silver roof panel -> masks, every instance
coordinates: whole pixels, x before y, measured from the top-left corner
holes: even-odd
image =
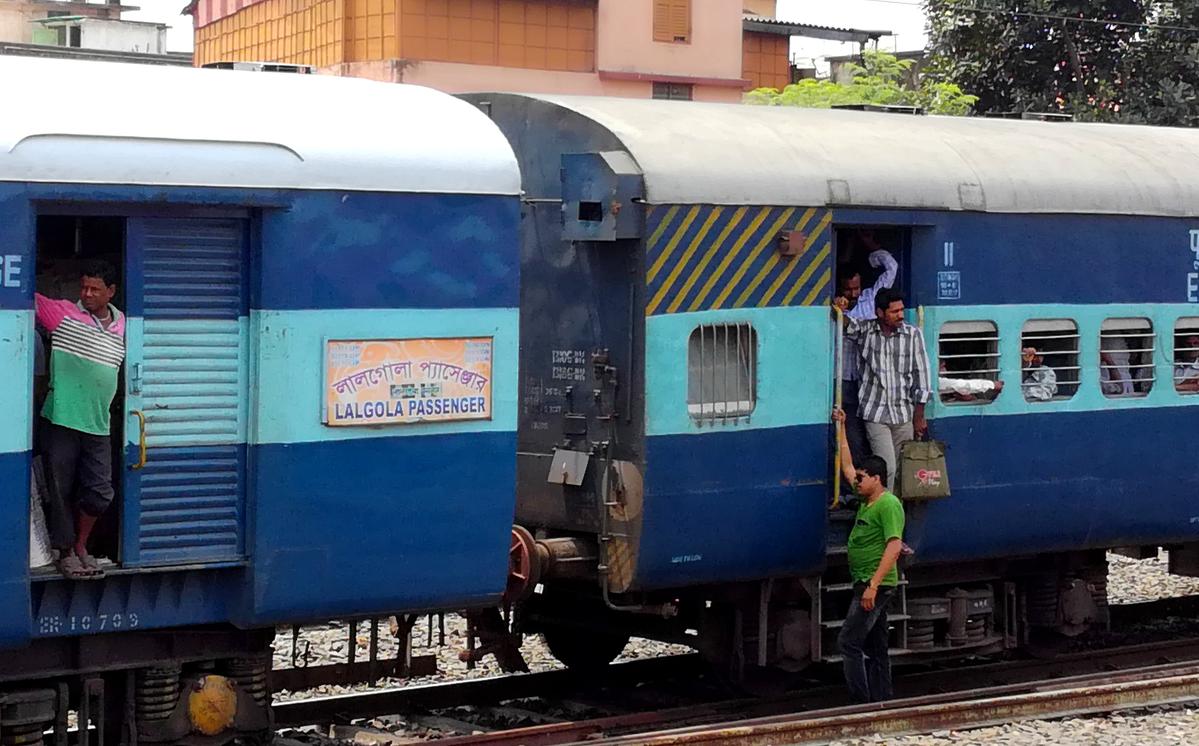
[[[926,116],[709,103],[588,97],[534,96],[594,120],[619,138],[644,171],[648,202],[656,203],[837,206],[980,211],[1003,213],[1060,213],[1199,216],[1199,129]]]
[[[492,122],[471,104],[427,88],[328,76],[170,68],[158,66],[0,56],[0,97],[6,108],[0,119],[0,181],[275,188],[517,195],[520,189],[520,172],[510,146]]]

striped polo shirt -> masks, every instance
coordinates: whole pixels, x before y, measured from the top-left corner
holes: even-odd
[[[50,299],[35,293],[37,323],[50,333],[50,390],[42,410],[42,416],[60,426],[90,434],[106,436],[110,434],[110,407],[117,391],[119,370],[125,355],[125,317],[113,306],[108,306],[113,319],[107,328],[80,303]]]

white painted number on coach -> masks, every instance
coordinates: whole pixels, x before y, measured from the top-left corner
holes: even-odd
[[[0,285],[6,288],[21,288],[21,265],[23,257],[20,255],[0,255]]]
[[[116,613],[112,614],[58,616],[44,616],[38,618],[38,630],[40,635],[56,635],[66,633],[95,632],[138,628],[140,619],[136,613]]]
[[[1187,301],[1193,303],[1199,303],[1199,230],[1190,230],[1190,250],[1194,256],[1191,263],[1191,269],[1196,271],[1187,273]]]

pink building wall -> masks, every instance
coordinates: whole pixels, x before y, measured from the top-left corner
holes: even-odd
[[[598,0],[596,64],[601,76],[610,73],[654,76],[656,80],[666,76],[690,77],[722,82],[740,90],[742,57],[742,0],[692,0],[691,38],[688,43],[654,42],[653,37],[653,3],[647,0]]]
[[[319,72],[357,77],[386,82],[398,82],[425,86],[451,93],[486,91],[580,95],[599,95],[638,98],[651,98],[653,80],[621,79],[607,79],[595,73],[572,73],[430,61],[385,60],[339,65]],[[704,85],[697,84],[693,89],[694,101],[739,102],[743,93],[740,87]],[[655,76],[654,80],[661,80],[663,76]]]
[[[653,0],[597,0],[595,72],[586,73],[553,71],[423,60],[395,59],[339,64],[320,72],[429,86],[452,93],[488,90],[559,94],[602,95],[649,98],[655,82],[692,85],[692,97],[697,100],[738,102],[748,82],[742,77],[743,0],[693,0],[689,42],[655,42],[653,36]],[[192,7],[197,27],[254,4],[257,0],[195,0]]]

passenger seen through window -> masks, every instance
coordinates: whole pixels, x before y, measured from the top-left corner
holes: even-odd
[[[1053,399],[1058,393],[1057,375],[1054,369],[1044,364],[1044,358],[1036,348],[1029,346],[1022,349],[1022,386],[1026,401],[1048,401]]]
[[[1180,393],[1187,394],[1194,394],[1199,393],[1199,320],[1196,320],[1194,328],[1185,328],[1181,320],[1175,335],[1174,370],[1175,389]]]
[[[1109,398],[1144,396],[1152,389],[1155,377],[1153,357],[1154,347],[1154,336],[1152,322],[1148,319],[1124,319],[1115,318],[1105,320],[1101,329],[1099,363],[1101,390]]]
[[[990,321],[950,321],[943,325],[940,332],[938,350],[938,390],[942,403],[988,404],[1002,391],[1003,383],[999,378],[999,333],[996,324]]]
[[[1079,336],[1077,324],[1070,319],[1034,319],[1025,323],[1021,337],[1022,359],[1022,387],[1027,401],[1034,402],[1071,399],[1076,392],[1079,384]]]

